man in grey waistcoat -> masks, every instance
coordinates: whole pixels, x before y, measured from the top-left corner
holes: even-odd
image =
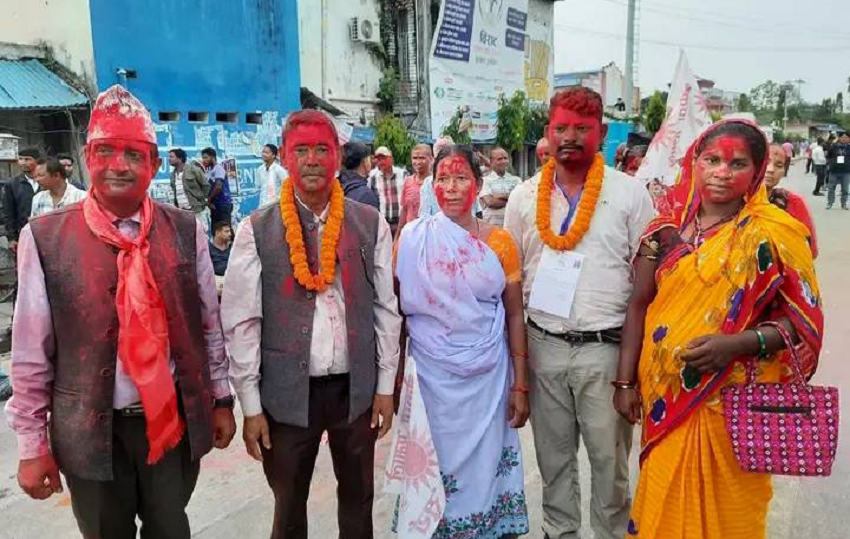
[[[390,430],[393,413],[393,390],[398,361],[401,320],[393,287],[392,242],[389,226],[374,208],[345,198],[335,174],[339,161],[339,141],[333,122],[321,112],[304,110],[291,114],[283,128],[284,163],[291,176],[282,185],[281,203],[255,210],[240,226],[233,245],[222,297],[222,317],[227,347],[231,357],[231,379],[245,415],[243,437],[249,455],[261,462],[276,500],[272,539],[308,539],[306,501],[322,433],[327,431],[338,486],[340,539],[371,539],[375,442]]]

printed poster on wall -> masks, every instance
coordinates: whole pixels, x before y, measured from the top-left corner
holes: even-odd
[[[525,54],[528,38],[528,0],[445,0],[442,5],[432,46],[429,68],[431,85],[432,134],[436,138],[459,109],[468,107],[472,125],[470,133],[474,142],[494,141],[496,135],[496,113],[500,94],[511,96],[518,90],[525,90]]]

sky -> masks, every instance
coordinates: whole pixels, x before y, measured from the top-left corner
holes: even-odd
[[[806,82],[800,85],[804,100],[818,102],[847,89],[850,72],[850,17],[846,2],[839,0],[639,0],[640,7],[639,85],[645,97],[657,89],[666,89],[674,70],[680,48],[686,51],[691,68],[697,76],[714,80],[718,88],[731,91],[745,92],[769,79],[779,82],[801,79]],[[627,15],[627,0],[563,0],[555,3],[554,55],[556,73],[597,69],[613,61],[624,70]]]

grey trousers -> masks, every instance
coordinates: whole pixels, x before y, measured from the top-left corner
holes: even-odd
[[[626,534],[631,503],[629,487],[628,462],[633,428],[619,416],[613,406],[613,389],[610,383],[616,376],[619,346],[605,343],[570,344],[529,327],[530,398],[531,420],[538,463],[543,485],[544,533],[551,539],[578,539],[581,527],[581,497],[577,455],[580,437],[584,440],[591,466],[590,524],[597,539],[622,539]]]
[[[144,417],[123,417],[116,412],[113,422],[113,481],[97,481],[66,475],[74,515],[84,539],[137,539],[136,515],[141,521],[141,539],[189,539],[191,535],[188,518],[185,511],[195,487],[199,474],[200,460],[192,460],[187,436],[155,465],[148,465],[146,461],[149,447],[145,431],[146,425]]]

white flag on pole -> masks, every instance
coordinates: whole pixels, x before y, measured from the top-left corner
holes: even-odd
[[[657,180],[663,184],[669,186],[674,184],[680,167],[680,161],[685,155],[689,147],[706,128],[712,123],[707,110],[705,97],[699,87],[696,78],[690,68],[684,51],[680,51],[680,55],[667,101],[667,116],[659,130],[655,135],[635,177],[646,182]]]
[[[405,363],[404,381],[400,398],[400,406],[386,467],[386,480],[384,492],[399,495],[394,527],[400,539],[431,539],[441,520],[446,506],[445,491],[423,399],[420,392],[414,357],[408,356]]]

